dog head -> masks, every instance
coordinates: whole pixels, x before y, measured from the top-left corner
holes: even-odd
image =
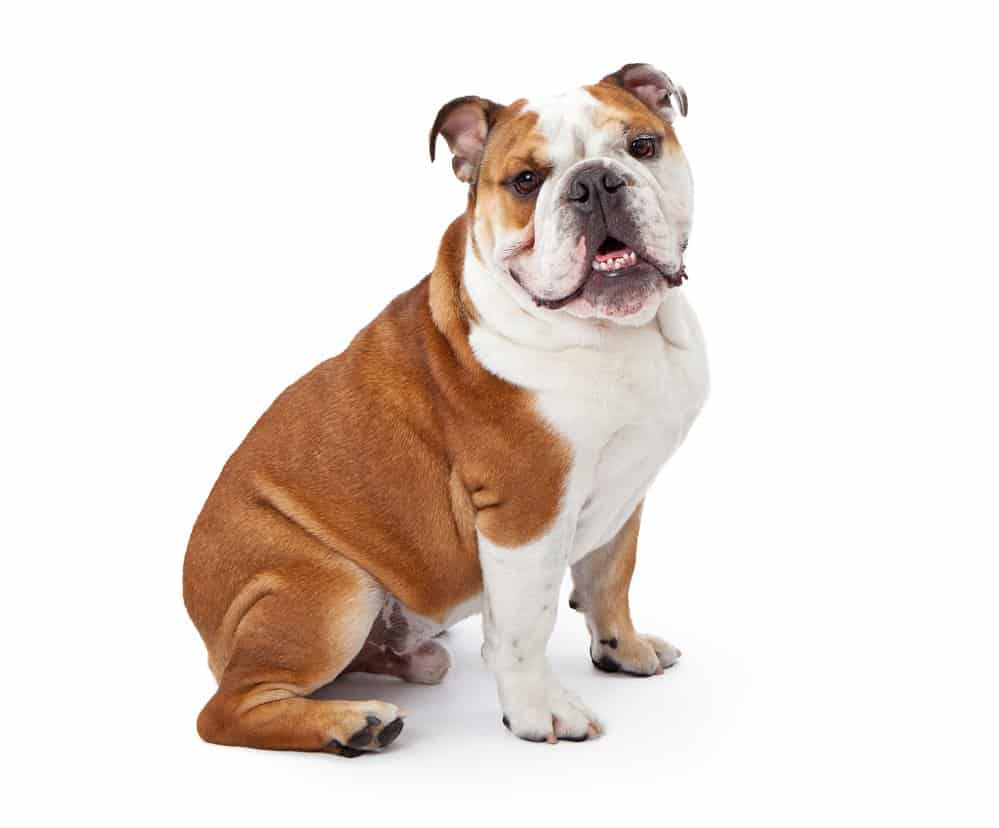
[[[633,325],[643,324],[655,314],[665,292],[685,279],[683,260],[692,217],[692,183],[689,167],[672,127],[676,112],[687,115],[687,95],[662,72],[647,64],[629,64],[599,82],[547,100],[520,100],[506,107],[473,95],[452,100],[441,109],[429,134],[432,160],[437,137],[443,135],[452,151],[455,176],[469,184],[469,224],[472,251],[496,278],[505,279],[534,307],[546,313],[563,313]]]

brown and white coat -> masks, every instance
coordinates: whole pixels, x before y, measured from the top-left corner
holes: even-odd
[[[432,274],[393,302],[339,356],[319,366],[280,395],[227,463],[192,532],[184,569],[185,603],[206,644],[219,688],[197,720],[202,737],[220,743],[355,754],[389,745],[403,727],[400,711],[392,704],[308,698],[348,669],[392,673],[414,681],[439,682],[450,661],[432,636],[482,607],[485,637],[484,658],[496,675],[504,722],[526,740],[582,740],[601,731],[597,718],[554,677],[545,655],[561,582],[570,567],[574,581],[572,604],[586,615],[595,665],[649,676],[673,664],[679,653],[663,640],[635,632],[627,604],[643,499],[657,471],[686,435],[708,392],[702,333],[680,287],[693,200],[689,169],[671,126],[674,104],[686,112],[686,95],[660,72],[644,65],[630,65],[599,83],[553,99],[500,106],[480,98],[460,98],[443,107],[430,136],[447,138],[458,177],[469,183],[468,210],[446,230]]]

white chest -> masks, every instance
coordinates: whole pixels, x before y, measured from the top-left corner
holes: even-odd
[[[708,380],[704,347],[698,323],[680,291],[670,291],[656,319],[642,328],[609,328],[599,342],[554,350],[534,349],[480,332],[472,338],[478,358],[494,372],[536,392],[540,412],[572,447],[573,462],[562,504],[562,518],[576,521],[570,558],[572,563],[612,539],[640,502],[661,467],[684,438],[706,397]]]

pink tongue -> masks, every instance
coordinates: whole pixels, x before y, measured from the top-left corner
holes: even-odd
[[[606,253],[597,253],[595,256],[595,261],[601,262],[621,257],[632,252],[630,248],[621,248],[623,249]]]

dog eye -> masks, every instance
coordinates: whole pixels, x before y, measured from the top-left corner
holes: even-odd
[[[511,186],[519,195],[526,196],[534,192],[541,185],[541,177],[528,169],[517,174],[511,181]]]
[[[642,136],[632,140],[629,145],[629,151],[632,156],[639,159],[650,159],[656,156],[657,144],[655,137],[649,136]]]

